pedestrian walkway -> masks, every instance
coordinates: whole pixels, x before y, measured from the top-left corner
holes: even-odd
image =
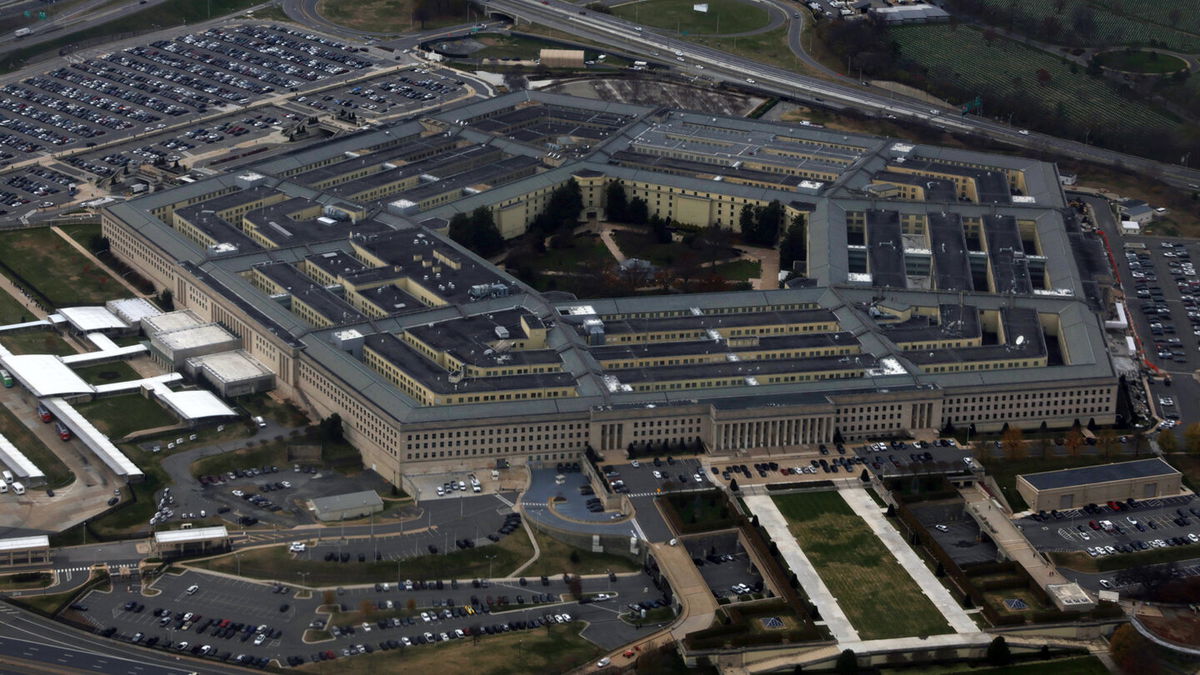
[[[881,512],[878,506],[862,487],[841,487],[839,493],[856,514],[865,521],[875,534],[889,549],[903,567],[920,587],[922,591],[946,618],[952,628],[959,634],[980,632],[978,626],[953,597],[945,586],[939,581]]]
[[[839,643],[860,642],[860,636],[838,604],[835,598],[788,529],[786,520],[770,496],[762,495],[744,495],[744,502],[766,530],[803,588],[820,613],[831,633]]]

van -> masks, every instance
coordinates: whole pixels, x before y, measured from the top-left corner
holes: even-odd
[[[4,494],[8,493],[9,489],[9,487],[7,483],[0,483],[0,494]]]
[[[4,470],[2,473],[3,479],[5,484],[11,484],[15,481],[13,475],[9,470]]]
[[[259,416],[256,416],[252,418],[254,422],[259,428],[265,428],[267,425],[263,417]]]
[[[25,494],[25,487],[19,482],[14,482],[11,487],[16,495],[21,495]]]

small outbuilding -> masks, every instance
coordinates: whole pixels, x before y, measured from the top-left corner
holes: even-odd
[[[542,66],[553,68],[582,68],[585,64],[585,52],[581,50],[543,49],[539,53],[539,59]]]
[[[0,539],[0,566],[13,566],[43,563],[47,564],[51,561],[48,535],[36,535],[32,536]]]
[[[1101,504],[1111,501],[1125,501],[1131,498],[1138,500],[1167,497],[1182,494],[1182,473],[1160,458],[1138,460],[1060,470],[1018,475],[1016,483],[1017,491],[1034,511],[1078,508],[1090,503]]]
[[[310,508],[319,520],[327,522],[360,518],[383,511],[383,501],[375,491],[362,491],[357,492],[318,498],[310,500]]]

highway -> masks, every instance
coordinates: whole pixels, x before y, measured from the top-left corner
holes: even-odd
[[[1003,143],[1036,151],[1045,151],[1068,157],[1160,175],[1164,181],[1177,187],[1193,189],[1200,184],[1200,171],[1108,150],[1094,146],[1042,134],[1030,133],[984,118],[960,115],[957,109],[933,108],[927,103],[892,93],[876,93],[848,85],[799,74],[644,28],[610,15],[588,11],[559,0],[486,0],[485,5],[490,12],[547,26],[590,40],[619,47],[647,58],[720,81],[736,83],[776,95],[835,108],[852,108],[876,117],[886,117],[934,126],[949,132],[976,134]],[[794,43],[799,38],[794,21],[791,39]]]

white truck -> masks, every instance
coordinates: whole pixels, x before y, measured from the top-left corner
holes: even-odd
[[[29,28],[21,28],[16,30],[14,34],[16,38],[21,38],[30,35],[33,31]]]

